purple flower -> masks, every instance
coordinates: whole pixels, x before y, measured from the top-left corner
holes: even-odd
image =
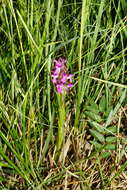
[[[67,70],[66,63],[66,59],[64,58],[59,58],[57,61],[56,59],[52,62],[54,62],[54,65],[51,76],[52,77],[52,81],[55,86],[58,93],[63,93],[68,91],[73,87],[72,80],[73,75],[68,73]]]
[[[73,86],[73,84],[71,83],[67,85],[69,87],[67,88],[72,88]]]
[[[54,67],[57,68],[61,68],[65,65],[66,61],[66,59],[64,58],[60,58],[57,60],[52,61],[54,62]]]
[[[63,93],[64,91],[64,86],[61,82],[61,84],[56,84],[56,88],[58,93]]]
[[[65,73],[63,73],[63,75],[61,79],[61,81],[64,85],[67,81],[67,79],[68,75]]]
[[[73,74],[69,74],[67,78],[72,84],[72,80]]]
[[[61,68],[57,67],[56,69],[55,67],[53,74],[55,75],[59,75],[59,74],[61,70]]]
[[[57,77],[59,76],[52,75],[52,81],[55,85],[57,82]]]

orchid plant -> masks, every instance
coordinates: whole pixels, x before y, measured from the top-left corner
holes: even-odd
[[[57,146],[57,152],[59,152],[61,148],[62,144],[64,140],[64,133],[65,115],[65,97],[66,95],[70,90],[73,86],[72,79],[73,75],[68,73],[66,62],[67,62],[65,58],[58,58],[60,59],[56,59],[53,61],[54,65],[53,68],[51,72],[52,81],[56,89],[58,102],[59,110],[58,130],[58,134],[57,143],[56,148]]]

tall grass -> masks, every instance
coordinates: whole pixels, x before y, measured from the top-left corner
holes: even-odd
[[[2,0],[0,4],[0,34],[1,38],[0,43],[0,189],[34,189],[38,190],[45,189],[113,189],[126,187],[126,150],[127,152],[126,141],[127,102],[126,93],[127,86],[126,59],[126,54],[127,50],[126,45],[127,29],[126,0],[104,0],[100,1],[86,0],[81,1],[75,0],[71,1],[63,0],[33,0],[29,1],[23,0]],[[55,160],[58,134],[58,125],[61,121],[60,114],[60,102],[58,102],[56,90],[51,81],[51,73],[53,60],[59,57],[66,57],[68,70],[74,74],[74,86],[70,92],[66,94],[64,106],[65,110],[65,117],[64,130],[61,139],[59,157]]]

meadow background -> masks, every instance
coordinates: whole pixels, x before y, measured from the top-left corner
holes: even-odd
[[[127,90],[127,26],[127,0],[20,0],[1,0],[0,3],[0,189],[3,190],[70,190],[98,190],[102,189],[109,190],[122,190],[127,189],[127,104],[126,88]],[[51,72],[54,59],[66,56],[68,71],[73,74],[73,87],[70,92],[66,94],[64,105],[65,107],[65,113],[64,132],[62,138],[64,139],[57,160],[55,157],[57,137],[58,135],[58,123],[60,122],[59,107],[56,90],[51,81]]]

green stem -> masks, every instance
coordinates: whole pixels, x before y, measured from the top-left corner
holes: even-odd
[[[59,109],[59,113],[58,128],[58,132],[57,147],[57,151],[59,152],[61,148],[62,144],[64,140],[64,130],[65,116],[65,103],[64,105],[65,94],[57,94],[58,103]]]

